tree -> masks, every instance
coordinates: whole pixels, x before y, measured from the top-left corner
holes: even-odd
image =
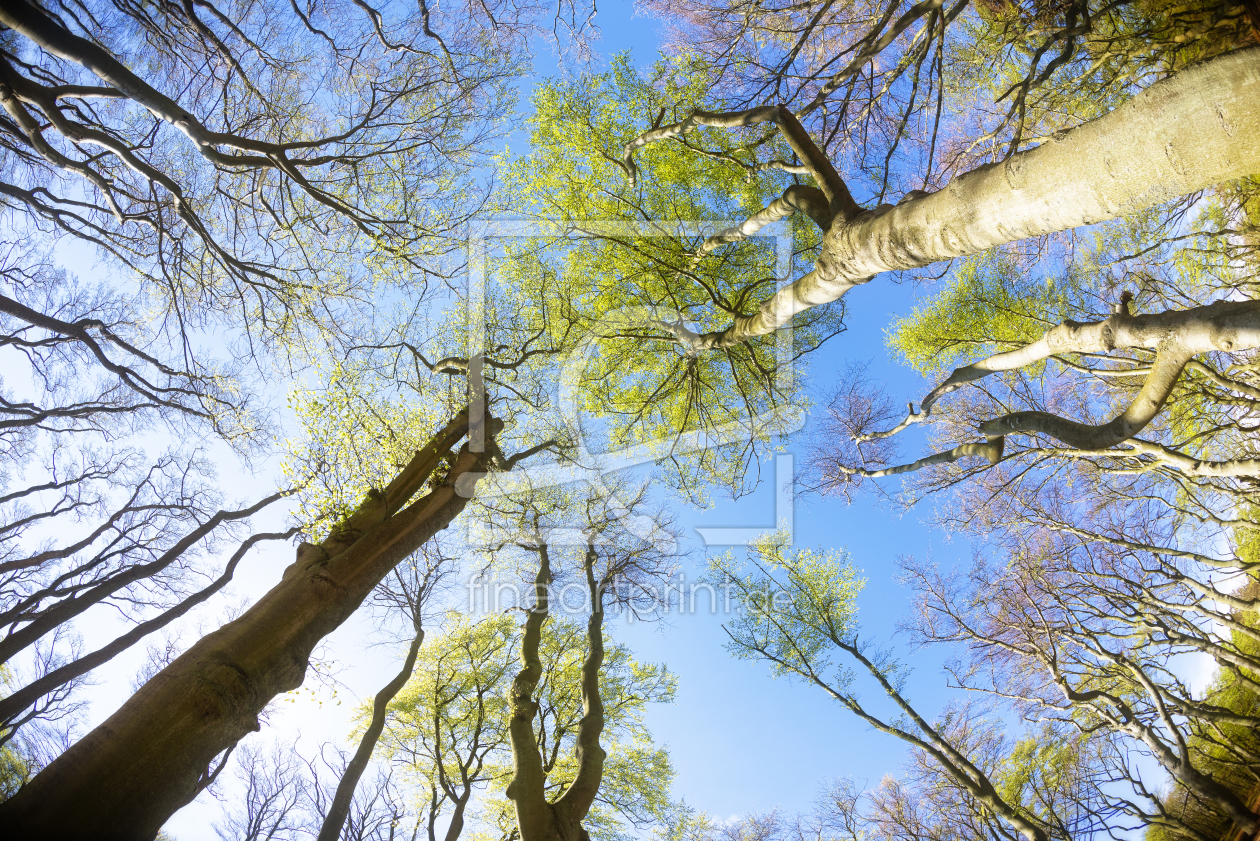
[[[390,704],[379,751],[395,770],[399,768],[419,801],[418,825],[425,826],[430,837],[436,837],[441,820],[446,819],[445,840],[454,841],[460,837],[470,816],[466,814],[473,795],[502,772],[500,753],[506,743],[506,701],[504,689],[511,666],[512,627],[508,617],[491,617],[480,622],[454,616],[424,653],[420,669]]]
[[[1141,820],[1145,825],[1171,827],[1178,834],[1207,837],[1211,832],[1194,831],[1180,815],[1168,814],[1160,798],[1143,783],[1143,772],[1132,757],[1142,755],[1161,766],[1176,783],[1177,789],[1247,832],[1260,825],[1260,817],[1246,802],[1255,778],[1254,708],[1255,632],[1246,612],[1255,608],[1252,598],[1222,594],[1222,602],[1205,602],[1193,578],[1141,551],[1110,545],[1077,546],[1051,539],[1011,555],[1007,569],[1000,572],[981,562],[963,579],[920,566],[908,567],[924,601],[916,631],[926,640],[963,642],[970,660],[953,671],[954,680],[963,686],[1011,700],[1027,718],[1086,736],[1109,732],[1125,749],[1120,778],[1129,785],[1108,792],[1116,810]],[[1244,700],[1226,704],[1220,689],[1198,696],[1176,672],[1178,654],[1209,653]]]
[[[585,250],[561,249],[556,271],[583,277],[585,296],[573,310],[587,325],[622,311],[605,329],[610,363],[600,372],[609,383],[588,409],[609,420],[619,442],[662,438],[678,443],[690,429],[721,430],[735,405],[757,418],[783,398],[784,361],[770,362],[764,338],[789,322],[805,343],[797,358],[839,329],[815,310],[881,272],[914,270],[927,265],[1120,217],[1260,169],[1252,144],[1235,140],[1234,123],[1248,118],[1256,52],[1246,49],[1220,54],[1236,44],[1198,33],[1198,54],[1217,56],[1198,65],[1150,20],[1131,32],[1119,17],[1110,20],[1111,34],[1073,28],[1070,18],[1090,11],[1073,5],[1063,30],[1050,29],[1047,45],[1066,38],[1065,53],[1020,84],[1012,141],[1002,160],[956,176],[936,192],[911,191],[896,207],[881,202],[889,187],[888,169],[874,190],[881,204],[868,210],[860,207],[827,150],[839,143],[835,116],[819,109],[836,88],[826,85],[795,114],[786,103],[730,112],[685,108],[677,122],[661,126],[666,111],[709,94],[723,102],[740,101],[741,85],[704,87],[738,63],[716,70],[702,60],[658,66],[652,95],[627,67],[587,84],[545,90],[536,100],[534,149],[517,164],[507,185],[517,208],[536,217],[562,217],[570,230],[597,238],[601,266],[615,266],[616,285],[588,289],[593,267]],[[1244,305],[1226,302],[1204,313],[1166,310],[1135,322],[1130,342],[1177,340],[1150,386],[1155,402],[1118,422],[1130,437],[1155,413],[1179,359],[1219,348],[1204,337],[1191,342],[1188,332],[1221,319],[1246,333],[1250,317]],[[1151,73],[1160,80],[1143,92],[1119,83],[1115,67],[1106,71],[1108,112],[1089,110],[1101,96],[1047,106],[1085,72],[1073,41],[1083,30],[1110,44],[1095,62],[1107,62],[1118,42],[1147,45],[1129,70],[1167,59],[1178,71]],[[796,229],[815,256],[812,269],[782,288],[763,275],[746,276],[744,249],[765,225],[783,219],[808,220]],[[713,216],[715,207],[748,220],[692,246],[649,244],[644,237],[610,236],[582,220],[594,217],[670,221]],[[932,4],[916,6],[884,36],[876,37],[898,6],[891,4],[878,27],[855,48],[854,73],[874,60],[863,45],[888,49],[912,23],[929,16],[909,45],[930,44],[935,19],[944,27],[962,11],[961,3],[947,15]],[[1003,422],[1043,427],[1049,420],[1024,414],[983,428],[989,441],[932,458],[997,457],[1003,433],[1031,430],[998,428]],[[1024,130],[1055,108],[1068,109],[1053,139],[1022,152]],[[1213,141],[1160,134],[1171,126],[1212,126],[1217,106],[1230,116]],[[610,142],[629,134],[623,114],[654,113],[654,127],[614,152]],[[1200,85],[1222,98],[1197,117],[1165,118],[1197,104]],[[1193,148],[1197,163],[1178,157],[1177,172],[1158,170],[1168,151]],[[756,89],[762,94],[785,83],[782,68]],[[821,7],[812,25],[828,28],[819,21],[842,13]],[[1082,335],[1073,340],[1088,352],[1101,340]],[[746,423],[745,441],[755,442],[766,433]],[[740,377],[740,367],[752,364],[762,377]],[[967,62],[989,46],[974,40]],[[1045,101],[1029,111],[1030,91]],[[806,130],[805,120],[836,131]],[[789,11],[771,15],[778,28]],[[810,91],[809,75],[794,96]],[[620,103],[614,110],[603,103],[610,95]],[[847,99],[835,108],[843,115],[852,103]],[[1115,323],[1095,330],[1111,336]],[[1241,334],[1220,341],[1247,342]],[[630,183],[616,184],[619,169]],[[1078,429],[1073,447],[1086,440]],[[755,30],[757,14],[744,21]]]
[[[429,646],[416,676],[392,703],[380,751],[420,792],[428,792],[424,820],[430,827],[449,816],[444,838],[454,841],[472,824],[494,834],[513,835],[516,826],[509,801],[500,797],[511,773],[507,696],[520,643],[520,632],[509,614],[498,614],[476,621],[455,618]],[[640,828],[661,817],[672,774],[667,754],[653,745],[639,718],[647,703],[671,701],[674,677],[661,667],[635,662],[626,646],[609,644],[602,679],[608,714],[604,738],[608,740],[608,756],[600,793],[586,822],[595,838],[619,838],[622,821]],[[574,691],[580,671],[586,629],[572,621],[557,617],[545,625],[538,652],[543,674],[536,691],[540,710],[535,726],[549,792],[559,794],[571,780],[574,770],[572,751],[574,734],[583,712],[579,693]],[[471,795],[481,791],[482,802],[470,810]]]
[[[300,686],[311,649],[353,612],[390,570],[452,521],[467,504],[455,489],[463,474],[486,473],[489,453],[472,453],[467,442],[454,451],[469,432],[470,421],[465,411],[451,420],[386,488],[372,492],[356,512],[341,522],[336,532],[317,544],[303,543],[281,583],[237,619],[203,638],[151,679],[109,719],[60,756],[17,795],[0,806],[11,825],[37,827],[47,834],[70,833],[75,826],[96,825],[108,814],[108,825],[139,836],[158,829],[171,813],[195,796],[213,758],[259,727],[257,715],[275,695]],[[451,462],[432,491],[419,492],[442,466],[444,457]],[[490,448],[502,422],[490,417],[485,426]],[[127,767],[152,767],[153,776],[124,772]]]
[[[2,273],[9,295],[2,301],[3,346],[11,355],[18,381],[30,382],[26,395],[5,395],[0,424],[0,456],[5,466],[6,491],[0,499],[0,532],[3,536],[0,613],[6,626],[0,656],[12,669],[12,689],[0,703],[0,719],[6,726],[5,740],[20,745],[35,722],[65,717],[82,677],[148,635],[170,624],[227,586],[243,557],[259,542],[291,537],[292,533],[240,535],[247,519],[286,496],[283,491],[252,502],[227,504],[214,486],[212,465],[194,450],[149,452],[128,436],[156,428],[194,439],[216,432],[244,446],[259,435],[251,395],[231,392],[231,369],[218,371],[196,363],[182,369],[159,360],[143,327],[139,302],[108,286],[83,284],[59,269],[34,246],[8,244]],[[87,654],[67,644],[66,627],[79,616],[102,607],[121,611],[134,626]],[[217,571],[204,556],[234,542],[236,549]]]
[[[908,195],[897,205],[864,211],[854,200],[838,172],[788,109],[778,105],[727,113],[695,112],[680,122],[649,131],[627,144],[620,164],[633,184],[637,177],[634,153],[643,145],[675,137],[701,125],[730,128],[771,123],[784,135],[818,187],[793,191],[805,196],[824,235],[814,269],[763,301],[755,314],[737,315],[727,328],[690,337],[679,333],[679,342],[695,350],[732,344],[783,327],[799,312],[833,301],[881,272],[914,269],[1012,242],[1114,218],[1260,169],[1251,144],[1233,139],[1253,111],[1247,107],[1257,75],[1257,51],[1242,50],[1177,73],[1106,115],[1069,131],[1055,141],[1009,157],[1004,163],[957,176],[947,187],[928,195]],[[769,220],[795,212],[800,199],[786,194],[732,236],[748,236]],[[1188,120],[1197,126],[1192,137],[1168,131]],[[1214,103],[1204,106],[1198,90],[1213,90]],[[1127,174],[1137,165],[1153,168],[1136,178]],[[1174,149],[1167,172],[1160,163]]]
[[[267,339],[309,326],[324,300],[354,299],[366,277],[330,256],[374,253],[403,258],[414,274],[401,276],[405,284],[424,279],[423,255],[450,249],[446,234],[477,208],[468,176],[445,169],[449,160],[475,155],[505,95],[503,80],[517,69],[530,20],[510,4],[501,4],[499,26],[484,27],[458,9],[433,14],[425,5],[397,20],[368,5],[327,6],[307,14],[280,4],[226,10],[213,5],[143,10],[102,3],[91,11],[60,4],[44,7],[22,2],[7,5],[0,20],[9,30],[2,94],[9,126],[4,143],[18,163],[4,190],[6,204],[39,225],[84,241],[139,272],[182,332],[205,322],[204,315],[240,313],[239,326]],[[325,233],[319,252],[311,250],[305,231]],[[485,37],[501,48],[483,51]],[[68,185],[82,184],[81,199]]]
[[[279,745],[274,745],[269,756],[253,745],[245,745],[237,764],[245,787],[243,809],[230,814],[214,828],[223,840],[257,841],[297,837],[307,818],[307,801],[312,793],[304,762]]]
[[[600,685],[607,668],[603,623],[607,606],[637,610],[658,600],[659,584],[673,573],[677,538],[669,532],[663,513],[656,516],[650,533],[640,536],[628,531],[631,515],[645,503],[648,485],[643,484],[626,504],[594,493],[577,503],[582,540],[570,552],[554,557],[549,534],[557,528],[556,515],[565,515],[565,510],[531,498],[514,504],[519,532],[508,537],[519,549],[537,556],[533,603],[529,607],[519,643],[521,669],[513,678],[509,695],[508,734],[513,756],[511,776],[504,794],[513,802],[520,841],[580,839],[588,835],[583,823],[599,796],[609,754],[600,742],[608,723],[606,699]],[[543,751],[560,748],[560,739],[550,744],[540,738],[543,666],[540,654],[543,629],[550,615],[549,586],[565,570],[560,565],[564,559],[572,563],[585,586],[589,615],[586,626],[585,654],[577,676],[582,715],[578,720],[572,737],[574,765],[557,796],[549,797],[548,778],[556,757]]]
[[[1179,675],[1179,663],[1191,652],[1212,657],[1235,692],[1250,684],[1252,630],[1244,620],[1254,601],[1236,588],[1255,574],[1252,439],[1254,350],[1210,351],[1164,382],[1167,411],[1118,446],[1066,446],[1054,438],[1054,418],[1079,417],[1064,433],[1101,434],[1129,419],[1150,387],[1157,358],[1176,349],[1178,338],[1127,350],[1060,343],[1034,363],[1052,335],[1089,335],[1091,315],[1115,299],[1115,288],[1137,289],[1144,306],[1185,304],[1219,292],[1251,294],[1254,258],[1244,182],[1211,199],[1184,235],[1147,217],[1098,237],[1066,258],[1052,284],[1041,285],[1036,261],[1014,251],[966,263],[942,294],[895,327],[891,343],[922,371],[946,383],[908,421],[931,424],[934,445],[1004,417],[1048,420],[1016,438],[957,447],[899,466],[886,433],[901,416],[860,376],[849,376],[831,404],[833,439],[848,438],[847,452],[828,441],[817,465],[821,487],[849,491],[856,481],[903,473],[910,498],[946,491],[954,498],[941,522],[976,533],[1005,560],[981,562],[966,580],[914,564],[911,575],[925,596],[924,640],[966,644],[972,671],[959,670],[953,680],[1013,701],[1028,718],[1093,733],[1108,732],[1118,756],[1147,755],[1170,774],[1183,807],[1173,808],[1128,760],[1113,761],[1112,809],[1174,836],[1209,837],[1231,823],[1243,831],[1257,819],[1249,795],[1255,760],[1251,701],[1223,703],[1219,692],[1195,692]],[[1010,350],[943,375],[978,345]],[[1124,324],[1130,304],[1127,289],[1116,314],[1094,316]],[[1159,318],[1218,312],[1212,304],[1192,310],[1166,310]],[[1002,371],[1001,360],[1022,357],[1030,363]],[[1046,325],[1072,318],[1037,341]],[[963,460],[988,450],[994,459]]]
[[[303,364],[316,348],[372,339],[372,288],[401,290],[422,303],[429,283],[458,271],[456,228],[482,205],[471,169],[500,127],[508,78],[520,69],[538,8],[503,3],[489,20],[457,7],[377,10],[364,2],[303,10],[283,4],[146,9],[110,3],[38,6],[23,2],[5,6],[0,93],[6,112],[4,202],[17,237],[51,247],[61,236],[85,245],[134,282],[88,287],[41,263],[40,250],[9,251],[2,308],[6,348],[26,357],[36,393],[5,398],[4,445],[9,464],[45,463],[48,476],[28,475],[28,488],[5,494],[6,531],[29,542],[6,542],[8,644],[33,652],[32,670],[5,700],[10,740],[38,718],[64,714],[82,675],[222,590],[251,545],[290,534],[236,536],[238,551],[200,587],[200,552],[282,493],[251,504],[223,507],[206,475],[209,466],[186,451],[150,459],[124,437],[157,428],[187,440],[222,435],[247,456],[273,432],[255,406],[249,366],[271,372]],[[350,614],[388,571],[464,508],[455,480],[512,463],[492,443],[500,422],[462,411],[463,394],[419,432],[416,446],[380,480],[362,508],[357,499],[299,551],[303,559],[272,595],[155,674],[122,710],[43,771],[3,806],[6,823],[39,835],[98,831],[145,838],[198,791],[273,695],[300,682],[310,647]],[[66,652],[66,623],[92,605],[123,605],[134,626],[95,653]],[[42,530],[81,517],[88,528],[45,540]],[[100,374],[99,393],[71,376],[85,363]],[[201,348],[207,336],[218,339],[228,362],[216,363]],[[459,447],[470,430],[478,445]]]
[[[929,758],[948,786],[958,791],[964,801],[973,805],[967,814],[981,821],[986,812],[1002,834],[1017,833],[1030,841],[1044,841],[1051,837],[1051,827],[999,791],[991,761],[986,761],[984,740],[972,738],[970,723],[952,715],[932,724],[912,705],[903,692],[905,669],[890,653],[858,640],[855,599],[862,586],[847,558],[835,552],[788,551],[772,534],[750,550],[746,566],[728,555],[713,559],[710,576],[729,588],[741,613],[724,627],[730,638],[729,648],[736,657],[768,661],[774,674],[797,678],[824,691],[866,724],[900,739]],[[852,686],[854,677],[848,667],[833,660],[838,654],[867,673],[890,703],[896,717],[873,710]]]
[[[933,841],[960,838],[1019,839],[1012,827],[975,799],[930,756],[916,749],[900,776],[886,775],[875,788],[863,791],[848,777],[822,782],[811,810],[794,816],[781,811],[753,812],[719,823],[703,813],[688,815],[677,836],[698,841]],[[943,731],[983,764],[1004,797],[1031,812],[1046,827],[1050,837],[1060,839],[1084,838],[1107,832],[1088,811],[1097,780],[1089,778],[1098,768],[1096,757],[1079,742],[1067,742],[1044,733],[1013,744],[1002,737],[1000,724],[966,709],[952,709],[942,723]]]
[[[293,745],[272,744],[269,752],[256,744],[246,742],[236,756],[235,776],[243,795],[214,827],[222,841],[284,841],[310,837],[319,831],[335,795],[330,780],[345,779],[345,756],[337,753],[329,758],[326,744],[316,758],[303,757]],[[359,790],[344,813],[338,837],[347,841],[387,841],[396,837],[408,811],[404,795],[389,776],[377,774],[366,789]]]

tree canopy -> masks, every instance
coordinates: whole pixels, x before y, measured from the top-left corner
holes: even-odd
[[[1260,831],[1256,629],[1260,188],[1260,10],[1252,0],[641,1],[664,31],[660,55],[597,54],[594,5],[505,0],[467,2],[11,0],[0,11],[0,617],[0,822],[32,837],[152,839],[185,804],[240,783],[217,831],[225,838],[480,838],[513,841],[947,839],[1217,838]],[[758,803],[722,822],[676,795],[673,759],[645,722],[689,675],[637,660],[607,620],[666,615],[692,546],[677,524],[693,506],[757,490],[770,457],[788,447],[801,453],[798,482],[824,512],[872,497],[970,543],[963,563],[899,559],[914,610],[900,624],[914,651],[950,651],[941,684],[969,700],[921,701],[910,677],[917,659],[862,630],[865,580],[843,548],[794,546],[790,529],[707,559],[710,593],[726,588],[728,651],[823,693],[845,714],[819,727],[870,727],[908,746],[904,770],[868,788],[837,779],[799,816]],[[319,645],[362,610],[402,661],[360,711],[346,751],[258,747],[275,700],[306,682]],[[206,618],[261,546],[295,543],[284,573],[220,622]],[[916,302],[886,323],[884,347],[852,347],[853,300],[898,283]],[[144,641],[150,654],[129,698],[84,733],[91,684]],[[475,581],[517,594],[478,613],[468,597]],[[889,378],[854,360],[887,352],[903,372]],[[1217,670],[1206,688],[1184,674],[1194,656]]]

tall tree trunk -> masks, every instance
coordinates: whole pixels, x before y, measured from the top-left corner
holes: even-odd
[[[604,660],[603,631],[603,581],[596,582],[593,566],[596,559],[594,548],[587,546],[585,572],[591,599],[592,613],[588,621],[588,650],[581,669],[581,692],[584,714],[578,725],[575,748],[578,766],[575,778],[554,803],[547,802],[545,791],[546,775],[533,724],[539,705],[531,695],[542,673],[538,650],[542,628],[548,616],[547,587],[552,577],[546,544],[540,546],[540,566],[535,581],[536,605],[527,618],[521,646],[522,669],[513,683],[511,694],[512,707],[509,732],[513,749],[514,774],[505,794],[514,804],[521,841],[590,841],[582,824],[599,791],[606,754],[599,742],[606,719],[599,689],[599,676]]]
[[[521,646],[522,668],[515,678],[510,691],[510,716],[508,729],[513,753],[513,776],[505,792],[507,798],[513,801],[521,841],[551,841],[556,838],[554,815],[545,795],[546,776],[534,729],[534,719],[538,710],[538,702],[533,699],[533,692],[542,675],[542,667],[538,652],[543,627],[549,616],[549,585],[552,579],[547,545],[539,546],[539,567],[535,580],[535,604],[527,615]]]
[[[1036,148],[958,176],[938,192],[858,214],[849,220],[839,214],[826,230],[815,269],[766,300],[754,314],[737,317],[726,330],[687,338],[693,349],[727,347],[783,327],[798,312],[833,301],[881,272],[918,268],[1020,240],[1113,219],[1236,178],[1260,172],[1260,49],[1252,46],[1191,67],[1157,83],[1104,116],[1059,135]]]
[[[467,411],[460,413],[421,450],[384,491],[372,491],[362,505],[319,545],[302,543],[280,582],[239,618],[203,638],[144,685],[120,709],[55,760],[14,797],[0,805],[0,823],[12,837],[57,841],[61,839],[152,839],[169,816],[192,799],[213,758],[259,727],[258,715],[275,696],[302,685],[311,649],[349,617],[395,565],[452,522],[468,502],[456,492],[455,483],[463,474],[484,472],[489,453],[472,453],[466,443],[455,456],[449,473],[423,497],[403,508],[470,430]],[[487,418],[488,436],[498,433],[502,421]]]
[[[579,722],[575,740],[575,750],[578,766],[576,776],[553,806],[563,841],[587,841],[588,836],[582,824],[595,800],[601,785],[606,753],[599,742],[605,723],[605,713],[599,686],[599,679],[604,660],[603,627],[603,582],[597,582],[594,575],[594,565],[597,559],[593,547],[587,547],[585,570],[592,612],[588,620],[588,649],[582,665],[580,691],[584,713]]]
[[[374,698],[372,718],[354,755],[342,775],[330,806],[321,826],[317,841],[337,841],[347,816],[355,790],[384,728],[388,705],[410,678],[425,634],[423,629],[417,628],[401,670]]]

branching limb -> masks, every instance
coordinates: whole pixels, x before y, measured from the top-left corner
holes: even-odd
[[[813,100],[801,110],[801,116],[806,115],[824,105],[827,99],[847,81],[857,75],[865,65],[886,48],[903,32],[918,20],[935,12],[943,6],[943,0],[922,0],[901,15],[885,33],[884,28],[898,7],[898,2],[889,2],[882,18],[858,44],[858,53],[843,70],[833,76],[819,91]],[[958,15],[970,0],[960,0],[947,16],[950,21]]]
[[[217,423],[216,414],[241,408],[217,395],[211,383],[193,373],[173,369],[118,336],[101,320],[90,318],[80,319],[72,323],[42,313],[4,295],[0,295],[0,312],[57,336],[62,336],[78,342],[91,354],[104,369],[117,376],[121,383],[154,406],[168,408]],[[141,365],[152,368],[168,379],[168,384],[151,382],[140,367],[115,361],[106,351],[111,346]],[[94,329],[100,335],[99,339],[91,333]],[[15,338],[11,343],[20,344]]]
[[[1160,466],[1171,467],[1186,475],[1201,478],[1222,478],[1260,476],[1260,459],[1238,459],[1215,461],[1199,459],[1162,444],[1134,437],[1123,442],[1125,449],[1043,449],[1036,452],[1065,457],[1128,458],[1135,458],[1140,455],[1152,456],[1153,461],[1143,462],[1143,469],[1154,469]],[[1237,525],[1246,525],[1248,521],[1231,521]]]
[[[173,544],[170,548],[148,563],[131,566],[123,573],[109,578],[74,598],[63,600],[21,628],[9,634],[0,644],[0,658],[6,660],[36,642],[56,627],[76,617],[129,585],[157,574],[174,564],[197,544],[212,536],[219,526],[247,519],[292,492],[286,490],[271,495],[244,509],[217,512]]]
[[[1000,437],[980,443],[969,443],[919,459],[913,462],[875,470],[870,470],[833,464],[828,467],[844,474],[865,478],[879,478],[917,471],[930,465],[956,462],[963,458],[975,456],[984,457],[992,466],[1001,461],[1004,448],[1004,438]]]
[[[1128,441],[1148,425],[1160,411],[1171,393],[1189,357],[1188,351],[1175,347],[1164,347],[1158,354],[1154,365],[1138,395],[1123,412],[1106,424],[1096,425],[1084,424],[1041,411],[1025,411],[1012,413],[980,424],[980,432],[994,437],[1017,432],[1044,434],[1078,448],[1087,449],[1104,449]]]
[[[793,185],[786,189],[781,197],[741,224],[709,237],[694,253],[694,258],[698,260],[723,245],[739,241],[754,235],[764,227],[788,217],[797,212],[806,213],[824,232],[830,226],[832,217],[828,204],[821,190],[804,185]]]
[[[296,526],[283,533],[259,533],[245,540],[229,560],[221,576],[207,586],[156,617],[140,623],[100,649],[63,665],[0,700],[0,722],[11,722],[23,711],[49,693],[77,679],[110,660],[148,635],[161,629],[207,600],[230,583],[241,560],[252,547],[261,541],[286,540],[298,532]]]
[[[729,128],[771,123],[777,126],[810,175],[815,179],[826,198],[833,214],[848,220],[854,218],[861,211],[838,172],[822,150],[815,144],[794,114],[783,105],[762,107],[736,112],[708,112],[697,109],[682,121],[645,132],[634,139],[623,148],[623,156],[619,164],[633,185],[637,183],[637,167],[634,161],[634,152],[647,144],[680,137],[698,126]]]
[[[1238,351],[1260,347],[1260,302],[1219,301],[1199,308],[1133,316],[1121,311],[1102,321],[1086,323],[1067,321],[1048,330],[1035,342],[956,369],[948,378],[925,396],[917,413],[911,403],[906,419],[890,430],[863,435],[857,440],[868,441],[891,437],[911,425],[927,420],[935,403],[944,396],[993,373],[1016,370],[1066,354],[1104,354],[1115,350],[1160,347],[1155,361],[1148,369],[1142,390],[1124,414],[1100,428],[1063,420],[1042,412],[1020,412],[984,423],[980,431],[994,437],[1012,432],[1041,432],[1082,449],[1104,449],[1132,438],[1153,419],[1163,405],[1178,377],[1194,355],[1212,351]]]
[[[635,151],[649,144],[680,137],[698,126],[725,128],[745,127],[769,122],[775,123],[777,115],[777,106],[764,106],[756,108],[733,112],[709,112],[697,109],[681,121],[665,126],[654,128],[637,136],[624,146],[622,158],[618,163],[630,181],[632,187],[637,185],[638,169],[634,159]]]

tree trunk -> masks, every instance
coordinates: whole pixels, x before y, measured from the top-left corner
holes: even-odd
[[[722,332],[704,334],[687,343],[696,349],[730,346],[789,324],[795,313],[830,302],[882,272],[912,269],[978,252],[999,245],[1113,219],[1235,178],[1260,173],[1260,48],[1252,46],[1191,67],[1157,83],[1104,116],[1059,135],[1036,148],[959,176],[938,192],[863,213],[848,221],[838,215],[825,234],[815,269],[763,302],[757,313],[738,317]]]
[[[599,742],[606,719],[599,689],[599,676],[604,660],[603,631],[603,582],[597,582],[593,573],[596,552],[589,546],[586,554],[585,571],[593,611],[588,621],[588,650],[581,669],[581,692],[584,714],[578,725],[575,748],[578,764],[576,777],[554,803],[547,801],[545,793],[546,774],[534,729],[534,719],[539,707],[532,694],[543,672],[538,652],[542,629],[548,617],[548,586],[552,579],[547,545],[539,546],[540,565],[535,580],[536,605],[528,614],[521,646],[522,669],[514,681],[511,692],[512,709],[509,730],[513,751],[513,776],[505,794],[514,803],[520,841],[589,841],[589,836],[582,824],[598,793],[606,754]]]
[[[545,797],[545,773],[534,729],[534,721],[539,705],[533,698],[533,692],[542,675],[542,665],[538,654],[542,630],[549,616],[549,585],[552,579],[547,545],[542,543],[539,547],[539,567],[535,580],[535,604],[527,615],[521,645],[521,669],[514,680],[510,692],[511,709],[508,729],[513,753],[513,776],[505,792],[506,797],[513,802],[518,828],[522,841],[556,841],[555,815]]]
[[[0,822],[14,838],[151,840],[171,814],[193,799],[213,758],[259,727],[258,715],[275,696],[302,685],[311,649],[349,617],[382,578],[397,564],[453,521],[468,501],[456,493],[455,481],[465,473],[484,473],[488,453],[473,453],[465,443],[442,482],[410,506],[403,508],[469,431],[468,412],[461,412],[420,451],[383,492],[375,490],[321,545],[302,544],[280,582],[239,618],[203,638],[154,677],[109,718],[56,759],[14,797],[0,805]],[[499,420],[488,419],[490,436],[503,426]]]
[[[601,785],[606,753],[599,742],[605,723],[605,711],[600,690],[600,674],[604,660],[603,627],[603,582],[597,582],[593,572],[597,558],[593,547],[588,545],[584,567],[592,612],[588,620],[588,650],[582,665],[580,690],[584,713],[579,722],[575,740],[575,751],[579,766],[575,777],[553,806],[562,830],[563,841],[584,841],[587,836],[582,824],[597,796]]]

